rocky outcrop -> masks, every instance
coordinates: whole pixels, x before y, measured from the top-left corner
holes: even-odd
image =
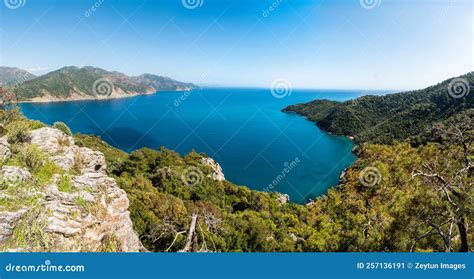
[[[4,162],[10,158],[11,154],[10,148],[10,144],[8,142],[6,137],[0,137],[0,163]]]
[[[0,171],[0,189],[4,189],[8,187],[18,186],[32,179],[32,175],[30,173],[27,169],[15,166],[3,166]]]
[[[207,157],[201,158],[201,160],[202,163],[211,167],[212,171],[208,176],[213,179],[217,181],[224,181],[225,179],[225,177],[221,167],[218,163],[211,158]]]
[[[278,202],[282,205],[286,204],[290,199],[289,195],[285,194],[280,194],[279,192],[277,199]]]
[[[18,221],[28,210],[29,209],[20,209],[20,210],[9,212],[8,211],[0,212],[0,242],[12,234],[14,228]]]
[[[45,154],[46,158],[64,170],[64,173],[55,173],[46,185],[36,185],[27,191],[37,200],[33,203],[23,205],[20,201],[19,209],[8,211],[0,208],[0,246],[3,250],[42,251],[140,251],[144,250],[137,235],[134,231],[128,210],[129,202],[125,191],[119,188],[114,179],[106,175],[106,162],[102,153],[86,148],[76,146],[73,138],[56,129],[50,128],[41,128],[31,132],[31,144],[35,145]],[[24,225],[41,230],[42,239],[35,244],[45,242],[41,245],[34,245],[28,241],[24,247],[15,247],[14,230],[21,232]],[[4,166],[0,173],[3,178],[11,177],[7,181],[15,181],[15,187],[27,187],[24,182],[29,179],[37,182],[26,170],[18,167]],[[7,199],[15,199],[7,194],[14,183],[10,183],[1,193]],[[34,234],[34,230],[30,229],[27,233]]]

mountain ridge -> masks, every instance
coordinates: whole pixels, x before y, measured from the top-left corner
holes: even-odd
[[[5,86],[13,92],[14,92],[19,102],[46,102],[99,99],[108,99],[129,97],[144,94],[150,94],[159,91],[178,91],[191,90],[199,87],[192,83],[178,81],[171,78],[147,73],[137,76],[129,76],[123,73],[116,71],[108,71],[101,68],[89,66],[80,67],[74,66],[66,66],[61,68],[40,76],[25,80],[18,80]]]
[[[0,66],[0,86],[9,86],[35,78],[36,78],[36,76],[25,70],[15,67]]]

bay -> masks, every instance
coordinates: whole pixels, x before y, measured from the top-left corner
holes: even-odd
[[[305,203],[311,198],[325,194],[329,188],[337,185],[340,173],[356,159],[352,151],[353,143],[345,137],[338,137],[326,134],[313,123],[300,116],[282,112],[286,106],[318,99],[327,99],[341,101],[355,98],[361,95],[361,91],[321,90],[297,90],[275,97],[269,89],[245,88],[205,88],[188,92],[158,92],[154,94],[121,99],[48,103],[29,103],[21,104],[22,111],[27,117],[51,124],[57,121],[65,122],[74,132],[97,135],[110,144],[128,152],[144,147],[158,149],[160,145],[184,155],[193,150],[205,153],[216,160],[222,167],[227,180],[253,189],[265,191],[275,191],[288,194],[292,202]]]

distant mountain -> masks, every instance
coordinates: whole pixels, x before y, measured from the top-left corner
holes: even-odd
[[[415,143],[425,141],[429,135],[429,129],[433,124],[443,122],[453,116],[474,108],[474,71],[457,78],[450,79],[425,89],[382,96],[365,96],[344,102],[337,102],[326,100],[317,100],[304,104],[291,105],[283,110],[287,112],[294,112],[304,116],[313,121],[322,129],[333,134],[352,136],[359,142],[386,143],[408,139]]]
[[[35,78],[35,75],[32,74],[25,70],[13,67],[8,67],[0,66],[0,86],[9,86],[21,83],[28,80]]]
[[[152,93],[158,91],[169,91],[188,90],[198,87],[191,83],[186,83],[174,80],[170,78],[149,74],[145,74],[134,77],[130,77],[122,73],[114,71],[107,71],[103,69],[88,66],[80,68],[79,67],[69,66],[60,69],[30,80],[24,82],[14,88],[14,91],[20,101],[44,101],[94,99],[119,98],[139,94],[143,94]]]

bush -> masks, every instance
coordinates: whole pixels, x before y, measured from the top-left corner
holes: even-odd
[[[65,133],[66,135],[71,136],[72,136],[72,133],[70,129],[65,123],[61,122],[55,122],[52,127],[57,129]]]
[[[48,126],[43,123],[39,121],[35,120],[29,120],[28,123],[29,130],[34,130],[39,129],[45,127],[46,127]]]
[[[44,156],[42,153],[36,146],[32,145],[27,145],[20,149],[19,156],[19,158],[22,164],[26,167],[32,172],[34,173],[42,167],[44,163]]]
[[[0,109],[0,122],[4,124],[8,124],[15,121],[21,120],[25,120],[25,118],[21,113],[18,107],[14,107],[16,108],[8,110],[4,109]]]
[[[29,131],[29,125],[28,121],[20,120],[21,121],[17,121],[9,123],[6,128],[8,141],[12,144],[23,143],[29,142],[31,137]]]

